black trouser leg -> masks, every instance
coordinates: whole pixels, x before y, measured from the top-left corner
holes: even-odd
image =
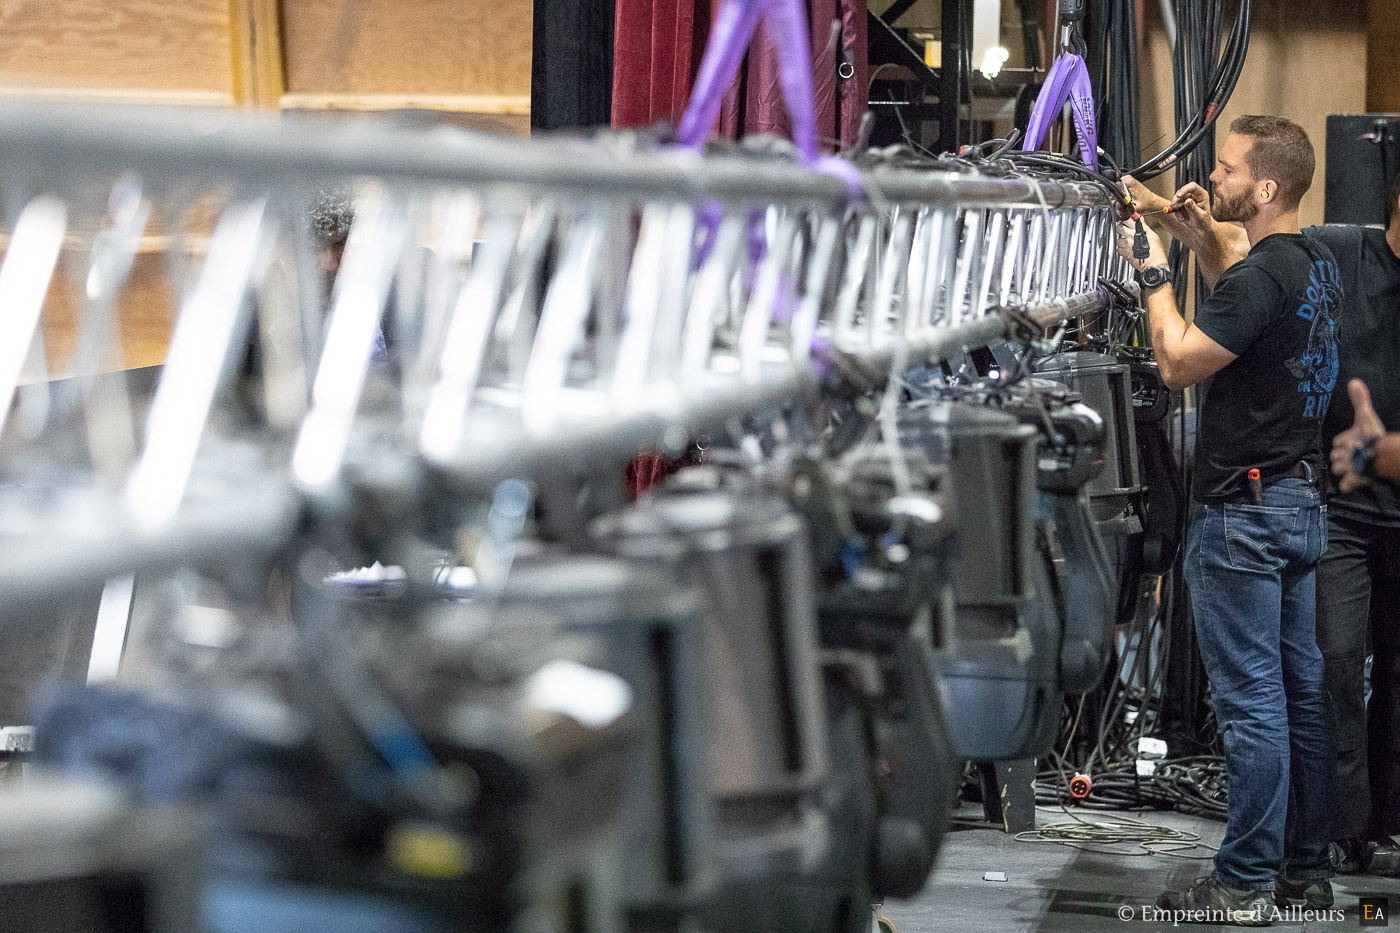
[[[1338,807],[1332,831],[1332,839],[1364,838],[1371,820],[1371,780],[1368,776],[1367,735],[1367,712],[1363,686],[1368,623],[1372,615],[1372,562],[1368,559],[1374,527],[1330,513],[1328,521],[1328,546],[1316,571],[1316,627],[1318,644],[1324,659],[1324,682],[1331,696],[1336,718],[1337,779],[1336,788]]]
[[[1378,839],[1400,832],[1400,528],[1378,528],[1374,532],[1368,552],[1371,585],[1370,622],[1373,658],[1371,680],[1372,692],[1368,709],[1368,751],[1371,805],[1370,836]]]

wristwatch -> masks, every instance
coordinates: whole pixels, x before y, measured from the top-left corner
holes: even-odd
[[[1156,265],[1143,268],[1140,273],[1141,285],[1146,289],[1154,289],[1166,284],[1170,281],[1170,268],[1165,265]]]
[[[1375,469],[1377,437],[1372,436],[1366,438],[1356,445],[1353,451],[1351,464],[1353,473],[1359,477],[1370,478],[1375,478],[1376,474]]]

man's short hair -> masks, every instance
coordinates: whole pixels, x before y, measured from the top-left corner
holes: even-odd
[[[1235,119],[1230,126],[1231,133],[1253,137],[1253,145],[1246,160],[1254,179],[1272,179],[1278,186],[1278,197],[1286,209],[1295,209],[1311,186],[1315,168],[1315,153],[1306,132],[1297,124],[1283,117],[1263,115],[1245,115]]]
[[[343,244],[348,237],[355,216],[354,191],[347,187],[327,187],[316,190],[306,219],[318,246]]]

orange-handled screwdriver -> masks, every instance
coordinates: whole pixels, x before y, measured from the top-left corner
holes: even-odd
[[[1159,213],[1169,214],[1181,211],[1189,199],[1184,199],[1168,205],[1164,208],[1152,211],[1140,212],[1139,216],[1142,216]]]

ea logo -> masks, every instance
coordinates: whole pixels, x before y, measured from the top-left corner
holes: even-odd
[[[1380,895],[1360,898],[1359,923],[1360,927],[1381,927],[1388,926],[1388,898]]]

